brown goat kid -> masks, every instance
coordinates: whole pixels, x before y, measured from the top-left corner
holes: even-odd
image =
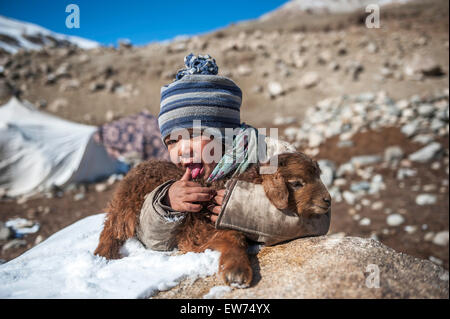
[[[141,209],[145,200],[145,196],[158,186],[169,180],[179,180],[185,172],[171,163],[155,161],[146,161],[133,168],[121,182],[106,210],[107,214],[97,249],[93,253],[109,259],[120,259],[119,249],[126,240],[135,236]],[[277,170],[274,174],[260,175],[258,165],[253,165],[237,179],[263,185],[265,193],[273,205],[279,209],[296,212],[300,216],[308,216],[312,214],[324,214],[329,211],[331,203],[330,195],[320,179],[320,170],[316,162],[312,160],[305,155],[297,152],[278,155],[278,165]],[[225,283],[243,286],[249,286],[252,279],[252,270],[247,252],[247,242],[243,233],[233,230],[217,230],[208,217],[208,213],[205,207],[200,213],[187,213],[176,237],[178,249],[183,252],[201,252],[207,249],[218,250],[221,254],[219,265],[219,270]],[[224,188],[226,179],[207,185],[217,190]]]

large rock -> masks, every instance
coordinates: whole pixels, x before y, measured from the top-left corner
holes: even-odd
[[[449,298],[449,273],[441,267],[427,260],[418,259],[403,253],[399,253],[375,240],[355,237],[334,238],[330,236],[322,236],[300,239],[276,246],[263,248],[253,260],[254,280],[250,288],[244,289],[234,289],[230,292],[222,294],[221,298]],[[191,282],[187,280],[169,291],[157,294],[156,298],[201,298],[208,293],[211,288],[224,284],[215,276]]]

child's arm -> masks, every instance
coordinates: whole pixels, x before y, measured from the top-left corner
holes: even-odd
[[[149,249],[163,251],[171,250],[176,247],[175,237],[177,227],[180,225],[184,218],[184,213],[175,211],[170,207],[164,204],[164,198],[167,194],[169,187],[176,181],[170,180],[159,186],[146,196],[139,218],[139,223],[137,227],[137,238]]]
[[[196,212],[200,211],[202,207],[198,202],[203,201],[209,201],[215,193],[212,189],[204,187],[194,182],[190,181],[190,172],[189,168],[179,181],[170,180],[155,188],[152,192],[148,194],[142,207],[137,228],[137,237],[148,249],[168,251],[176,247],[176,240],[177,228],[182,222],[186,212]]]

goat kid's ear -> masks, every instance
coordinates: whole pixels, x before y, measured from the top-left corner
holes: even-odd
[[[262,185],[267,196],[271,203],[276,207],[281,210],[288,208],[288,201],[289,193],[285,182],[281,175],[277,171],[277,173],[269,175],[262,175],[263,179]]]

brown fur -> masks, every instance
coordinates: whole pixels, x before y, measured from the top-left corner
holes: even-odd
[[[140,164],[131,170],[120,184],[106,210],[108,212],[98,246],[94,253],[109,259],[120,259],[119,248],[128,239],[135,236],[139,220],[139,215],[146,195],[159,185],[171,179],[179,180],[185,172],[171,163],[151,160]],[[299,214],[324,213],[328,211],[330,203],[330,197],[325,187],[320,180],[320,170],[317,164],[302,153],[288,153],[279,155],[277,173],[269,175],[260,175],[257,164],[252,166],[238,179],[255,183],[262,184],[268,197],[275,206],[281,210],[289,208],[294,210]],[[244,235],[238,231],[230,230],[217,230],[207,216],[207,210],[205,209],[200,213],[188,213],[179,229],[176,239],[178,247],[182,252],[201,252],[207,249],[217,250],[222,253],[219,262],[220,267],[219,271],[227,284],[236,284],[248,286],[252,278],[252,270],[247,253],[247,243]],[[217,190],[224,188],[225,180],[207,185]],[[300,180],[304,185],[299,189],[291,186],[291,180]]]

